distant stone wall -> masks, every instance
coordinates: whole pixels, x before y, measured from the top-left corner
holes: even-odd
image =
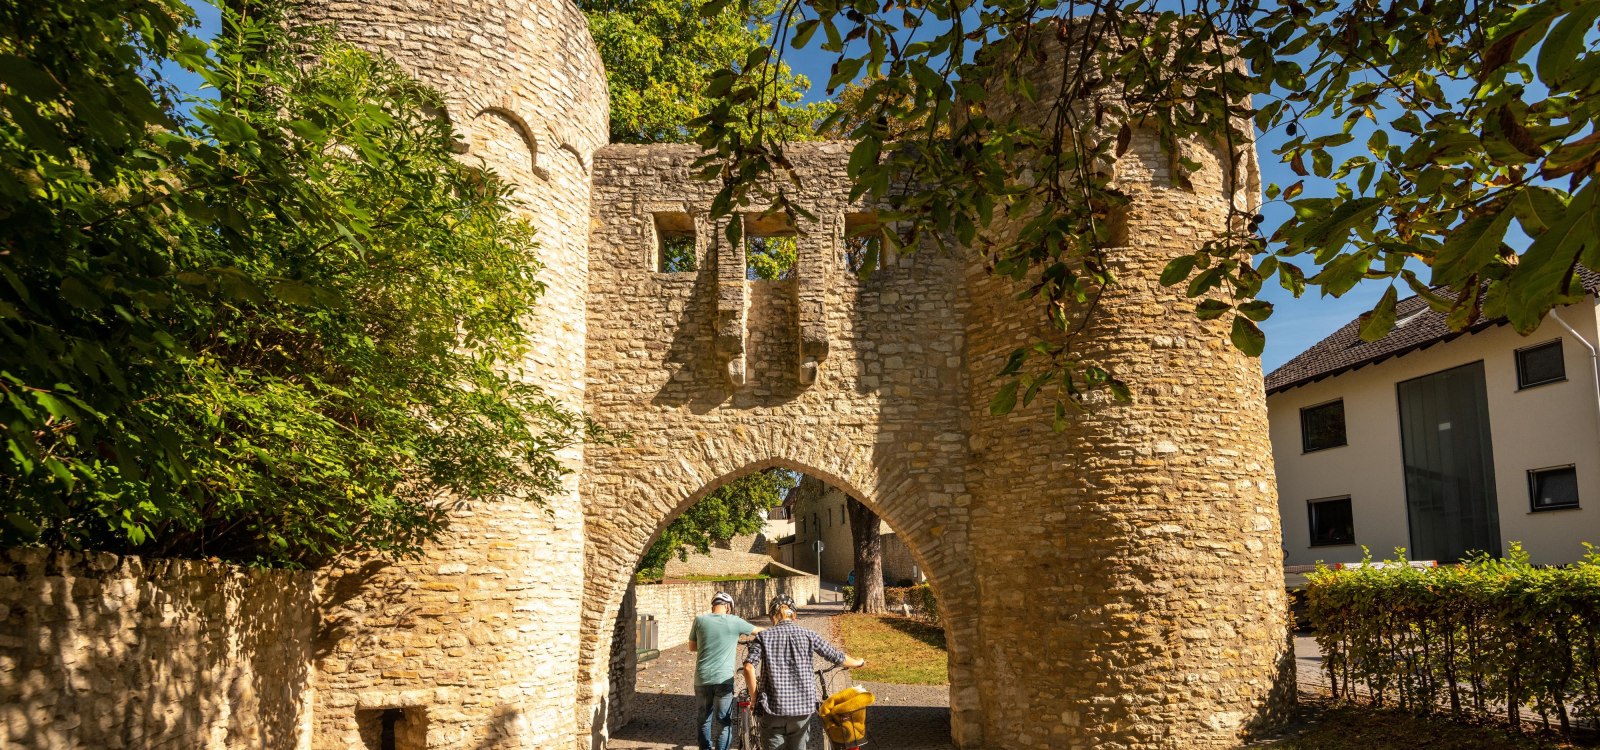
[[[675,557],[669,560],[664,570],[664,576],[669,579],[686,576],[717,576],[750,575],[763,572],[774,559],[767,553],[769,542],[763,533],[736,537],[723,545],[712,546],[708,553],[703,554],[691,552],[686,559],[681,560]]]
[[[248,570],[213,562],[127,557],[101,553],[60,553],[38,548],[0,551],[0,727],[0,748],[224,749],[290,750],[302,745],[307,722],[313,626],[316,618],[311,575],[300,572]]]
[[[765,624],[766,605],[780,593],[787,593],[800,605],[817,601],[818,579],[812,575],[793,575],[759,580],[642,585],[635,588],[637,615],[654,615],[657,622],[657,648],[666,649],[686,643],[693,620],[697,615],[709,613],[712,596],[719,591],[727,591],[734,599],[734,613],[758,625]]]

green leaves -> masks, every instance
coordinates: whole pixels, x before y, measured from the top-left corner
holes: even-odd
[[[1383,338],[1392,330],[1396,322],[1397,289],[1392,285],[1387,289],[1375,308],[1362,316],[1359,332],[1360,337],[1363,341],[1374,342]]]
[[[1252,357],[1258,357],[1264,349],[1265,343],[1265,336],[1255,322],[1242,314],[1234,318],[1230,334],[1230,339],[1233,345],[1240,351]]]
[[[555,454],[576,440],[605,438],[593,423],[551,401],[517,371],[532,335],[520,313],[539,303],[532,230],[516,216],[505,185],[456,161],[454,133],[434,113],[442,102],[393,64],[323,38],[287,38],[272,7],[222,12],[229,29],[213,46],[187,35],[188,6],[178,0],[92,1],[0,10],[7,83],[0,93],[0,259],[0,492],[8,501],[0,542],[183,556],[214,555],[257,565],[308,565],[345,551],[405,555],[436,536],[448,521],[439,498],[542,497],[559,489],[565,470]],[[216,99],[175,103],[158,97],[152,70],[186,65],[219,90]],[[32,101],[55,85],[69,107]]]
[[[1511,727],[1522,726],[1525,708],[1560,717],[1563,732],[1573,727],[1564,717],[1585,713],[1597,698],[1592,686],[1575,678],[1572,665],[1595,660],[1595,644],[1600,642],[1600,561],[1593,552],[1575,565],[1534,567],[1519,544],[1514,543],[1502,559],[1479,554],[1463,563],[1414,568],[1403,558],[1374,565],[1368,555],[1359,566],[1335,570],[1319,567],[1304,590],[1306,609],[1337,698],[1430,713],[1448,711],[1455,715],[1505,710]]]
[[[1450,285],[1459,284],[1487,264],[1500,252],[1502,241],[1509,226],[1512,213],[1508,211],[1497,211],[1490,214],[1473,217],[1451,231],[1434,259],[1433,268],[1433,283],[1437,285]]]

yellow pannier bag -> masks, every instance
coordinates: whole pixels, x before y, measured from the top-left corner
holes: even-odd
[[[865,738],[865,728],[866,708],[875,701],[875,696],[858,685],[835,693],[822,703],[818,712],[823,724],[824,730],[830,741],[837,744],[845,744],[859,741]]]

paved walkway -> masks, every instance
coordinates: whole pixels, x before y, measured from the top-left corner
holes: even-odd
[[[685,645],[664,651],[658,659],[642,664],[638,670],[633,720],[613,737],[608,747],[614,750],[692,750],[696,747],[692,682],[694,656]],[[852,682],[841,675],[835,682],[835,690],[858,683],[875,694],[877,701],[869,711],[869,750],[954,750],[949,740],[948,688],[944,686],[918,686]],[[842,603],[809,606],[801,611],[800,623],[837,643],[829,618],[843,611]]]

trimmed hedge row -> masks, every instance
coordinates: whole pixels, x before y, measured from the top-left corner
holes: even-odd
[[[1565,732],[1600,717],[1600,556],[1592,547],[1584,562],[1564,567],[1535,567],[1515,544],[1505,559],[1478,558],[1463,564],[1420,569],[1403,564],[1340,570],[1321,569],[1308,577],[1308,611],[1335,696],[1425,713],[1447,710],[1452,714],[1500,715],[1517,727],[1528,711]]]
[[[889,587],[885,589],[885,599],[888,609],[893,612],[901,612],[908,605],[912,615],[932,623],[938,623],[940,618],[937,602],[931,585],[925,583],[906,587]]]

